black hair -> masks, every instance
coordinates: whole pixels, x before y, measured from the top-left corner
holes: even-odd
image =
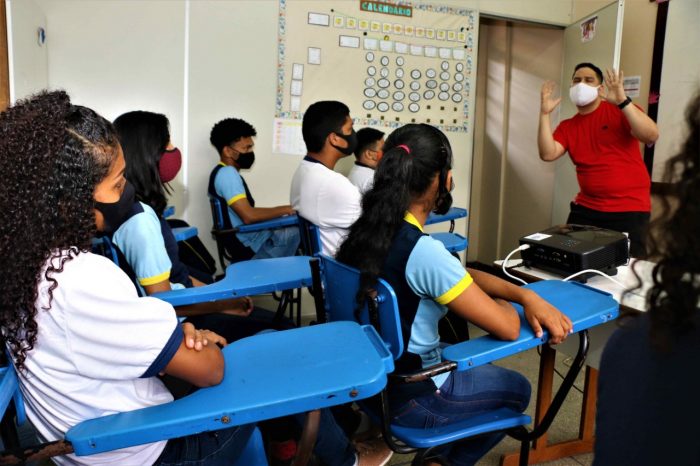
[[[357,131],[357,136],[358,144],[355,153],[356,158],[360,158],[363,152],[376,142],[382,139],[385,133],[376,129],[367,127],[369,128],[363,128]]]
[[[82,252],[89,250],[92,236],[96,233],[93,196],[95,188],[108,174],[119,153],[119,144],[112,124],[89,108],[71,105],[69,96],[63,91],[40,93],[18,102],[0,115],[0,173],[4,174],[0,188],[0,211],[7,217],[0,224],[0,271],[4,277],[0,282],[0,326],[3,338],[10,348],[18,369],[23,370],[27,353],[34,348],[38,331],[36,320],[39,282],[43,279],[50,283],[46,311],[50,310],[54,291],[59,285],[55,276],[63,271],[65,264]]]
[[[343,103],[336,101],[319,101],[309,106],[304,115],[302,123],[302,134],[308,152],[313,153],[317,153],[321,151],[329,134],[334,132],[338,133],[342,131],[342,127],[350,113],[348,107]]]
[[[210,142],[216,149],[220,155],[225,147],[245,137],[253,137],[257,136],[257,132],[253,126],[244,120],[235,118],[227,118],[216,123],[213,127],[210,133]]]
[[[126,163],[125,177],[133,186],[138,200],[147,204],[160,216],[163,212],[167,204],[166,194],[170,193],[169,188],[162,183],[159,172],[158,164],[163,153],[170,142],[169,121],[165,115],[146,111],[132,111],[121,115],[113,122],[123,150]]]
[[[650,340],[656,348],[663,351],[670,350],[677,337],[693,329],[700,301],[700,200],[700,89],[686,109],[686,118],[688,133],[679,153],[667,161],[663,179],[669,185],[670,194],[677,202],[673,207],[667,197],[662,197],[662,213],[650,226],[648,237],[650,259],[656,263],[652,271],[653,283],[648,295],[650,320]]]
[[[374,286],[383,266],[395,235],[403,223],[404,216],[412,200],[420,197],[428,190],[436,176],[441,177],[440,183],[445,183],[447,174],[452,165],[452,152],[448,139],[439,129],[426,124],[408,124],[390,133],[384,145],[384,155],[375,172],[373,187],[364,194],[362,201],[362,214],[352,226],[346,239],[341,245],[336,255],[338,260],[359,269],[361,273],[358,300],[362,301]]]
[[[600,68],[591,63],[585,62],[576,65],[573,73],[572,76],[580,69],[583,68],[589,68],[594,71],[594,72],[598,78],[601,85],[604,81],[603,74]]]

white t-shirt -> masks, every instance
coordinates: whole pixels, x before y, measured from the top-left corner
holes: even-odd
[[[357,188],[344,176],[331,170],[322,164],[304,159],[296,170],[291,183],[290,202],[293,208],[303,217],[319,227],[323,254],[333,257],[347,234],[349,228],[361,214],[361,196]]]
[[[366,166],[356,164],[352,168],[348,175],[348,178],[353,185],[357,187],[361,194],[363,194],[368,191],[372,187],[374,179],[375,170]]]
[[[49,311],[43,310],[49,303],[48,287],[52,284],[43,277],[39,287],[36,319],[38,333],[34,348],[26,354],[25,370],[18,372],[22,393],[25,399],[28,417],[45,441],[60,440],[71,427],[85,420],[170,402],[174,398],[156,376],[169,363],[182,341],[182,331],[172,306],[155,298],[139,298],[131,281],[117,266],[104,257],[90,253],[81,253],[64,264],[63,272],[52,274],[57,283]],[[69,455],[53,458],[57,464],[86,465],[150,465],[158,458],[167,442],[163,441],[84,457]],[[54,265],[58,264],[58,259],[52,259]]]

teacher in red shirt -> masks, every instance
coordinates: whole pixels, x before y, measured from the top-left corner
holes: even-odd
[[[631,255],[635,257],[644,256],[644,235],[650,218],[650,177],[642,158],[638,143],[652,144],[657,140],[659,133],[656,125],[624,92],[622,71],[606,70],[604,80],[602,70],[590,63],[580,63],[575,68],[569,93],[571,99],[577,108],[577,114],[569,119],[562,121],[552,134],[550,115],[562,99],[553,97],[555,82],[548,81],[543,84],[541,92],[541,107],[538,132],[538,146],[540,158],[544,161],[554,161],[568,152],[576,168],[580,191],[572,203],[567,223],[590,225],[628,233],[631,243]]]

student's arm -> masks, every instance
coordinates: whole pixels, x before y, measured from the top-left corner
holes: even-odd
[[[280,217],[286,215],[290,215],[294,214],[294,211],[290,205],[286,205],[266,208],[252,207],[247,198],[243,197],[235,201],[230,206],[245,224],[255,223]]]
[[[212,332],[200,331],[198,336],[194,331],[194,327],[189,324],[183,324],[183,338],[177,351],[165,368],[165,373],[189,382],[198,387],[214,386],[222,381],[224,373],[224,360],[217,343],[225,345],[226,341]],[[196,338],[201,337],[201,342],[198,346]]]
[[[523,306],[526,319],[538,337],[542,335],[543,326],[550,334],[550,343],[555,344],[561,343],[572,330],[573,325],[569,318],[543,299],[533,291],[515,285],[490,274],[472,269],[468,269],[476,284],[491,298],[515,302]]]
[[[224,300],[213,302],[207,302],[175,307],[176,312],[179,317],[188,317],[206,314],[221,313],[246,317],[252,312],[253,306],[252,300],[248,297]],[[171,286],[170,281],[166,280],[152,285],[143,286],[145,292],[149,296],[159,292],[171,291]]]
[[[641,142],[645,144],[652,144],[658,139],[659,135],[658,129],[656,123],[640,109],[636,105],[628,104],[622,110],[630,126],[630,131],[633,136]],[[627,97],[624,90],[623,83],[623,72],[606,69],[605,76],[605,83],[608,90],[606,98],[611,104],[618,105],[625,101]]]
[[[563,156],[566,151],[562,145],[554,139],[551,126],[550,115],[553,110],[559,105],[561,98],[553,99],[552,95],[554,91],[555,83],[551,81],[548,81],[543,84],[541,91],[541,106],[539,118],[538,135],[538,149],[541,160],[546,161],[553,161]]]

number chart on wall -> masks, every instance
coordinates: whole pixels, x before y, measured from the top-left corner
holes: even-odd
[[[407,123],[429,123],[445,131],[470,133],[473,119],[478,29],[478,14],[475,10],[401,1],[336,0],[331,1],[280,0],[278,71],[278,81],[273,151],[279,153],[304,154],[303,142],[299,141],[300,123],[304,109],[318,100],[338,100],[348,105],[356,127],[369,126],[396,128]]]

